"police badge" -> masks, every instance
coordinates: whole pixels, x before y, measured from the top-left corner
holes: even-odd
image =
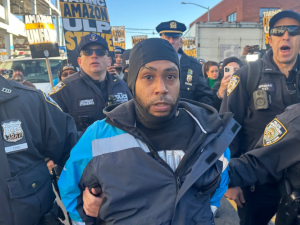
[[[19,120],[14,120],[16,121],[4,122],[1,125],[3,129],[3,136],[5,141],[10,142],[16,142],[22,139],[24,135],[21,125],[21,121]]]
[[[193,78],[192,74],[193,76],[193,70],[189,69],[188,68],[187,76],[187,80],[186,78],[187,82],[184,83],[187,85],[188,85],[192,86],[192,82],[191,84]]]
[[[232,76],[232,77],[227,87],[227,96],[229,96],[232,91],[236,88],[240,80],[241,79],[237,76],[236,75]]]
[[[170,24],[170,28],[177,29],[177,23],[175,22],[171,22]]]
[[[278,141],[287,133],[287,129],[283,126],[279,120],[275,118],[275,119],[270,122],[265,129],[264,133],[263,144],[265,146],[267,146],[277,142]]]
[[[90,34],[89,37],[90,41],[96,41],[98,38],[96,34]]]

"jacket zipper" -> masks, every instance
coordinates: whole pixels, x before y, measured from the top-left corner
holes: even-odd
[[[175,172],[173,170],[159,155],[154,149],[155,149],[154,147],[149,140],[144,134],[141,130],[136,127],[135,128],[138,132],[144,138],[147,143],[146,143],[151,153],[154,157],[156,159],[161,163],[168,169],[171,171],[174,177],[175,182],[176,186],[176,193],[178,193],[180,182],[180,178],[175,176]],[[120,129],[125,131],[125,132],[130,133],[129,131],[126,131],[127,130],[115,121],[113,123],[108,117],[106,120],[107,123]]]

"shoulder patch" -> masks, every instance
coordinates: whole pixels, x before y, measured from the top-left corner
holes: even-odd
[[[278,119],[275,118],[275,119],[270,122],[266,127],[264,132],[263,145],[266,146],[273,144],[279,141],[287,132],[287,130]]]
[[[46,101],[47,102],[55,106],[60,110],[62,111],[62,110],[54,100],[48,95],[44,92],[43,93],[44,97]]]
[[[234,75],[234,77],[233,75],[227,87],[227,96],[229,96],[232,91],[236,88],[240,81],[240,78],[238,76]]]
[[[56,86],[52,88],[48,94],[49,95],[51,95],[58,92],[59,91],[64,87],[66,86],[61,80]]]

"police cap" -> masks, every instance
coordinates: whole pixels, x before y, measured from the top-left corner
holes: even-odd
[[[80,53],[82,49],[84,49],[87,45],[92,44],[96,44],[101,45],[104,49],[109,50],[108,45],[105,39],[98,35],[93,33],[87,35],[82,37],[80,42],[78,46],[78,52]]]
[[[160,23],[156,28],[156,31],[161,35],[163,34],[167,36],[174,37],[178,37],[182,36],[183,32],[186,30],[186,26],[182,23],[178,22],[174,20],[170,20],[172,21],[164,22]]]

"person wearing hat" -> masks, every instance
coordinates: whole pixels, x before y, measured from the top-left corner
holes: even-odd
[[[68,63],[67,60],[64,60],[62,64],[59,69],[58,77],[60,81],[64,81],[63,80],[77,72],[77,71],[73,65]]]
[[[205,64],[205,60],[204,59],[200,59],[198,60],[201,65],[203,66]]]
[[[124,75],[123,80],[127,83],[128,76],[129,64],[129,58],[131,50],[132,49],[127,49],[129,50],[125,50],[122,56],[122,71]]]
[[[299,152],[300,140],[300,104],[295,104],[286,108],[284,113],[280,114],[267,125],[264,133],[256,145],[253,151],[250,151],[244,154],[239,158],[231,159],[229,166],[230,182],[228,192],[234,191],[234,187],[242,187],[251,185],[267,183],[270,179],[278,179],[281,195],[281,200],[277,211],[275,225],[300,225],[300,156]],[[277,132],[281,130],[285,132]],[[241,201],[238,197],[237,201]]]
[[[269,41],[271,48],[262,58],[243,67],[234,73],[227,87],[227,92],[225,95],[221,106],[220,113],[233,112],[234,116],[238,123],[242,125],[241,130],[230,146],[232,157],[238,157],[242,154],[252,150],[264,132],[265,127],[278,115],[284,112],[285,108],[295,103],[299,102],[299,84],[300,62],[299,49],[300,51],[300,17],[299,13],[289,10],[284,10],[273,16],[270,21]],[[239,201],[238,213],[241,220],[241,225],[267,225],[276,212],[281,197],[278,188],[278,182],[271,180],[266,184],[243,187],[242,191],[245,201],[242,205]],[[236,200],[236,195],[231,197]]]
[[[181,77],[180,80],[180,97],[204,103],[209,105],[213,105],[213,98],[209,87],[206,81],[203,76],[202,70],[202,66],[197,60],[185,54],[181,48],[182,42],[181,36],[186,29],[186,26],[182,23],[172,20],[173,21],[164,22],[160,23],[156,28],[157,32],[160,34],[161,38],[167,40],[174,48],[178,55],[180,62]]]
[[[124,75],[122,72],[122,60],[123,54],[125,50],[122,48],[118,46],[114,46],[114,50],[116,63],[112,66],[109,66],[107,69],[108,72],[113,75],[121,79],[123,79]]]
[[[219,79],[212,88],[212,91],[211,89],[214,99],[213,106],[219,111],[223,99],[225,94],[226,94],[227,87],[231,79],[231,76],[234,74],[226,74],[228,75],[224,76],[224,70],[226,66],[232,66],[234,69],[234,73],[244,65],[242,61],[238,58],[233,56],[234,57],[229,57],[223,60],[222,65],[220,71]]]
[[[25,81],[24,74],[24,70],[22,66],[23,65],[18,64],[16,65],[15,65],[11,68],[14,70],[11,80],[14,80],[26,86],[36,89],[35,85],[34,85],[30,82],[26,80]]]
[[[220,116],[214,108],[206,104],[184,99],[179,100],[181,72],[178,55],[170,43],[158,38],[152,38],[141,41],[131,49],[128,79],[128,85],[134,97],[132,100],[120,105],[109,106],[103,110],[106,116],[105,120],[95,122],[84,134],[78,143],[72,150],[58,183],[62,200],[74,223],[91,224],[96,224],[96,220],[109,224],[171,224],[175,225],[190,224],[214,224],[214,218],[211,210],[210,203],[217,195],[222,196],[227,188],[228,178],[227,166],[229,159],[229,151],[227,147],[239,129],[239,125],[235,122],[230,112]],[[90,211],[89,202],[85,195],[98,199],[98,206]],[[89,189],[95,194],[100,194],[99,198],[91,195]],[[96,187],[102,191],[95,192]]]
[[[105,39],[98,35],[93,33],[83,36],[78,46],[79,55],[78,62],[80,70],[71,76],[61,81],[50,91],[49,95],[56,101],[63,111],[69,114],[74,118],[78,130],[83,131],[96,120],[100,120],[104,118],[103,109],[108,105],[125,102],[133,98],[125,82],[115,77],[107,72],[107,68],[111,61],[111,59],[108,55],[108,45]]]

